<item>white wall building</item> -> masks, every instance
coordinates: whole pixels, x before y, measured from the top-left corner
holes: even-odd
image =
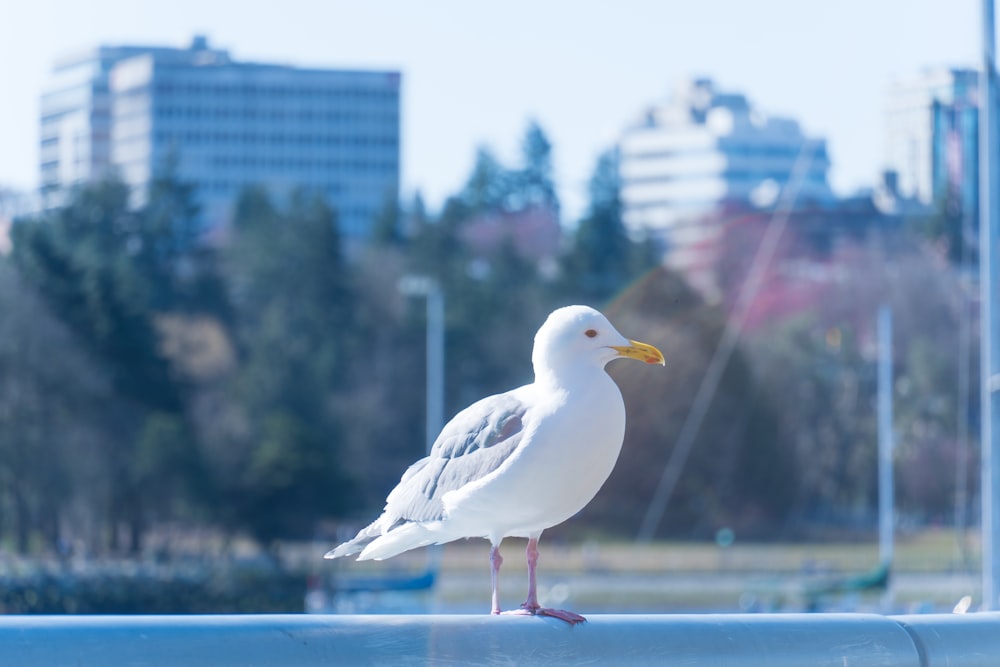
[[[226,51],[210,49],[203,38],[196,38],[189,49],[141,47],[103,47],[56,65],[51,84],[42,99],[42,188],[48,205],[56,204],[66,187],[116,170],[141,202],[153,176],[174,159],[179,177],[196,185],[206,229],[224,227],[242,188],[261,184],[279,197],[300,186],[321,193],[338,212],[341,229],[347,241],[362,241],[369,236],[373,219],[388,199],[396,201],[399,180],[400,74],[392,71],[345,71],[233,62]]]
[[[795,161],[808,149],[812,156],[796,201],[800,203],[827,203],[835,199],[827,181],[829,161],[824,140],[805,138],[796,120],[764,116],[753,109],[743,95],[718,92],[710,79],[681,82],[668,102],[647,109],[636,123],[626,129],[619,143],[625,225],[633,232],[651,234],[663,242],[668,263],[682,270],[701,263],[699,252],[717,238],[720,230],[705,218],[726,203],[766,208],[774,204],[779,192],[788,183]]]
[[[110,166],[110,130],[111,104],[108,86],[108,72],[118,60],[154,49],[139,47],[101,47],[65,58],[56,63],[40,101],[40,180],[43,203],[49,206],[60,204],[66,188],[106,175]]]

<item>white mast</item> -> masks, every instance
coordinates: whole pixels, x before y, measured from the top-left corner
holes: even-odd
[[[879,550],[880,564],[890,567],[893,559],[894,535],[894,489],[893,466],[893,360],[892,333],[892,309],[885,304],[879,309],[878,316],[878,465],[879,517]],[[887,609],[892,605],[891,580],[883,600],[883,606]]]
[[[981,437],[982,577],[982,606],[985,611],[999,609],[997,584],[1000,580],[1000,479],[1000,428],[994,428],[994,418],[1000,411],[1000,347],[997,336],[1000,307],[998,300],[998,285],[1000,274],[994,255],[998,245],[1000,220],[994,188],[997,171],[997,126],[996,122],[994,0],[982,0],[983,58],[980,80],[979,140],[980,188],[980,219],[981,361]]]

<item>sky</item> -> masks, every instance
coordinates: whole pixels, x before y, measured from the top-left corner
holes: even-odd
[[[195,33],[207,36],[212,46],[228,50],[234,59],[315,67],[392,69],[402,72],[402,195],[406,200],[418,189],[433,209],[464,185],[478,146],[488,146],[511,167],[517,162],[524,128],[535,119],[553,143],[557,187],[568,216],[579,214],[586,202],[586,184],[599,154],[612,146],[624,127],[648,106],[665,100],[679,79],[711,76],[721,90],[744,93],[763,114],[796,118],[810,136],[826,138],[832,162],[830,177],[834,189],[843,195],[874,183],[882,169],[883,97],[889,83],[937,66],[977,67],[981,42],[978,0],[841,0],[835,3],[810,0],[507,0],[489,3],[464,0],[90,0],[0,0],[0,186],[30,189],[37,185],[38,99],[52,65],[60,56],[103,44],[147,44],[186,47]]]

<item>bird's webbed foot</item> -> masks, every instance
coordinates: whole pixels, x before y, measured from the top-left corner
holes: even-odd
[[[583,616],[571,611],[558,609],[540,607],[531,612],[536,615],[553,617],[573,625],[580,623],[586,622],[586,618]]]
[[[526,602],[517,609],[499,612],[504,615],[537,616],[546,616],[556,618],[573,625],[587,621],[585,617],[570,611],[543,607],[536,605],[532,605]]]

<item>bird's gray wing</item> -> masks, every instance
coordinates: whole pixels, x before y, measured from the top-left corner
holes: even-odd
[[[444,428],[433,446],[429,455],[412,465],[404,474],[399,484],[387,497],[386,512],[393,525],[402,522],[439,520],[445,515],[442,498],[447,492],[458,489],[493,472],[513,453],[520,443],[524,432],[523,418],[528,409],[523,403],[508,393],[484,398],[457,414]]]

